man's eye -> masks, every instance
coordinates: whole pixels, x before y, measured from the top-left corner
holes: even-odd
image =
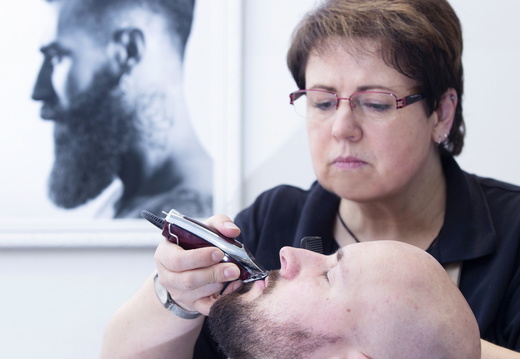
[[[62,53],[55,52],[49,57],[50,61],[53,66],[60,64],[66,55]]]
[[[60,64],[65,58],[70,57],[71,53],[68,51],[61,49],[46,49],[43,51],[47,62],[48,61],[52,66],[54,66]]]

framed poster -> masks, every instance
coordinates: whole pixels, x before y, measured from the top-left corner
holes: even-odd
[[[203,218],[213,213],[235,214],[240,206],[240,142],[241,5],[239,1],[216,2],[208,0],[197,0],[183,60],[178,48],[180,35],[171,39],[172,25],[157,14],[146,15],[130,10],[133,21],[127,21],[114,31],[110,17],[100,21],[101,10],[93,17],[94,31],[77,31],[75,13],[85,13],[54,1],[29,0],[22,2],[0,4],[0,41],[5,51],[1,66],[3,82],[1,87],[0,158],[2,169],[0,220],[0,247],[93,246],[156,246],[158,231],[139,217],[140,209],[166,210],[179,205],[188,216]],[[89,88],[102,66],[96,63],[100,51],[91,38],[106,30],[111,32],[111,44],[103,49],[111,54],[117,65],[103,68],[105,77],[97,76],[99,88]],[[73,104],[86,102],[96,105],[87,110]],[[105,127],[106,118],[119,118],[118,123]],[[160,203],[161,189],[171,198]],[[154,15],[159,20],[151,23],[144,17]],[[182,78],[181,85],[171,84],[173,78]],[[119,107],[113,104],[115,92],[119,97]],[[90,130],[98,132],[92,136],[82,136]],[[91,97],[80,96],[91,89]],[[178,197],[185,200],[176,205]],[[104,11],[114,11],[104,5]],[[103,108],[107,111],[95,117]],[[175,189],[177,183],[184,184]],[[110,84],[114,87],[105,91]]]

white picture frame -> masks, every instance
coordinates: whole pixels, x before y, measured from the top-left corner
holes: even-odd
[[[42,59],[39,49],[42,44],[41,31],[49,20],[47,3],[43,0],[29,0],[22,2],[1,3],[0,8],[0,40],[6,53],[12,54],[2,57],[1,64],[3,83],[0,89],[0,98],[6,101],[0,108],[0,137],[0,162],[3,168],[2,183],[0,187],[0,248],[111,247],[133,247],[154,246],[158,243],[159,231],[144,220],[95,218],[95,201],[103,201],[111,194],[109,190],[83,208],[75,210],[58,209],[47,198],[46,183],[52,160],[52,122],[40,120],[39,113],[40,104],[31,99],[31,93]],[[241,64],[241,2],[237,0],[217,1],[197,0],[194,21],[185,59],[185,94],[190,114],[197,132],[213,159],[214,174],[213,197],[213,212],[233,215],[239,210],[241,201],[241,142],[240,138],[241,118],[241,95],[240,86]]]

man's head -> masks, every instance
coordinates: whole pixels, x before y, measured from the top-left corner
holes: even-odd
[[[378,241],[345,246],[333,256],[325,256],[301,249],[283,248],[280,252],[282,268],[269,275],[265,283],[261,281],[249,285],[239,293],[234,293],[217,300],[210,312],[210,326],[217,341],[231,358],[390,358],[465,358],[480,358],[480,343],[478,326],[470,308],[460,292],[439,263],[427,253],[413,246],[393,241]]]
[[[144,153],[152,149],[159,154],[167,145],[167,134],[182,97],[182,61],[193,15],[194,0],[51,0],[57,11],[57,21],[52,39],[40,49],[45,57],[32,94],[33,99],[42,102],[41,118],[55,121],[55,160],[50,179],[50,196],[57,205],[66,208],[74,208],[95,197],[123,172],[130,176],[128,168],[123,168],[123,162],[129,158],[135,159],[136,168],[140,158],[153,157]]]

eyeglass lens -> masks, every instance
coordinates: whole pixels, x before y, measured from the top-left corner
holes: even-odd
[[[392,94],[372,92],[363,92],[352,95],[350,99],[344,98],[339,98],[333,93],[321,91],[302,91],[293,97],[293,104],[297,114],[312,120],[325,120],[329,118],[334,114],[341,104],[339,102],[343,100],[349,101],[351,109],[355,115],[360,119],[377,120],[387,120],[395,116],[397,110],[396,105],[396,99]]]

